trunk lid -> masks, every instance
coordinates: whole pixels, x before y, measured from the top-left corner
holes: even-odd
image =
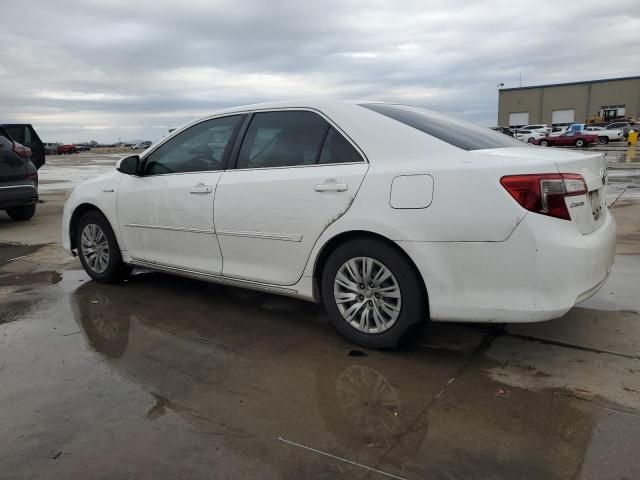
[[[581,175],[586,183],[588,193],[584,195],[578,195],[566,197],[567,208],[572,219],[581,233],[586,234],[593,232],[604,223],[606,212],[606,162],[603,153],[588,153],[569,150],[544,147],[537,147],[525,146],[523,147],[503,148],[475,151],[479,153],[492,156],[509,157],[517,166],[518,160],[546,160],[554,162],[557,173],[572,173]],[[542,171],[538,173],[553,173]]]

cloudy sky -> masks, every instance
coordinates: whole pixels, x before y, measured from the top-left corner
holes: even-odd
[[[446,111],[487,126],[495,122],[497,103],[496,85],[517,86],[520,73],[524,85],[635,75],[640,74],[640,7],[637,0],[524,1],[503,0],[434,1],[288,0],[188,0],[165,2],[158,0],[3,0],[0,10],[0,121],[31,121],[45,141],[79,142],[94,139],[101,142],[140,139],[157,140],[169,129],[225,106],[307,96],[395,101]]]

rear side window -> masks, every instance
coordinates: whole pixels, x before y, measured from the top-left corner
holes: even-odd
[[[14,125],[6,127],[6,128],[13,140],[21,144],[26,145],[25,138],[25,127],[21,125]]]
[[[522,147],[522,142],[488,128],[483,127],[445,115],[423,109],[401,105],[381,104],[362,104],[363,107],[381,114],[428,134],[456,147],[469,151],[474,150],[510,147]]]
[[[0,137],[2,137],[10,141],[12,137],[10,135],[7,130],[3,127],[0,127]]]
[[[329,127],[328,123],[317,114],[307,111],[282,111],[278,112],[270,112],[256,113],[253,117],[245,135],[238,157],[236,168],[266,168],[307,165],[312,165],[316,163],[325,136]]]
[[[319,164],[349,163],[358,162],[362,162],[363,160],[359,153],[355,149],[345,138],[332,127],[330,127],[325,140],[319,160]]]

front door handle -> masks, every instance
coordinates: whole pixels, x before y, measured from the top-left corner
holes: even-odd
[[[348,190],[348,184],[344,183],[322,183],[324,184],[319,184],[315,186],[315,192],[326,192],[330,191],[341,192]]]
[[[199,184],[190,189],[190,194],[208,194],[212,193],[212,188],[211,186],[207,186],[203,184]]]

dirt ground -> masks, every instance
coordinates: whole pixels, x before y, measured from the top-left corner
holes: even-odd
[[[36,216],[31,222],[13,223],[1,212],[0,216],[0,302],[0,479],[185,479],[189,478],[330,479],[635,479],[640,478],[640,280],[640,206],[628,174],[608,197],[618,224],[618,253],[611,277],[599,293],[558,320],[530,325],[493,325],[429,324],[400,351],[371,351],[351,345],[334,330],[320,306],[291,299],[148,272],[139,272],[123,285],[107,286],[90,281],[76,259],[67,256],[59,246],[61,211],[68,188],[45,188]]]

